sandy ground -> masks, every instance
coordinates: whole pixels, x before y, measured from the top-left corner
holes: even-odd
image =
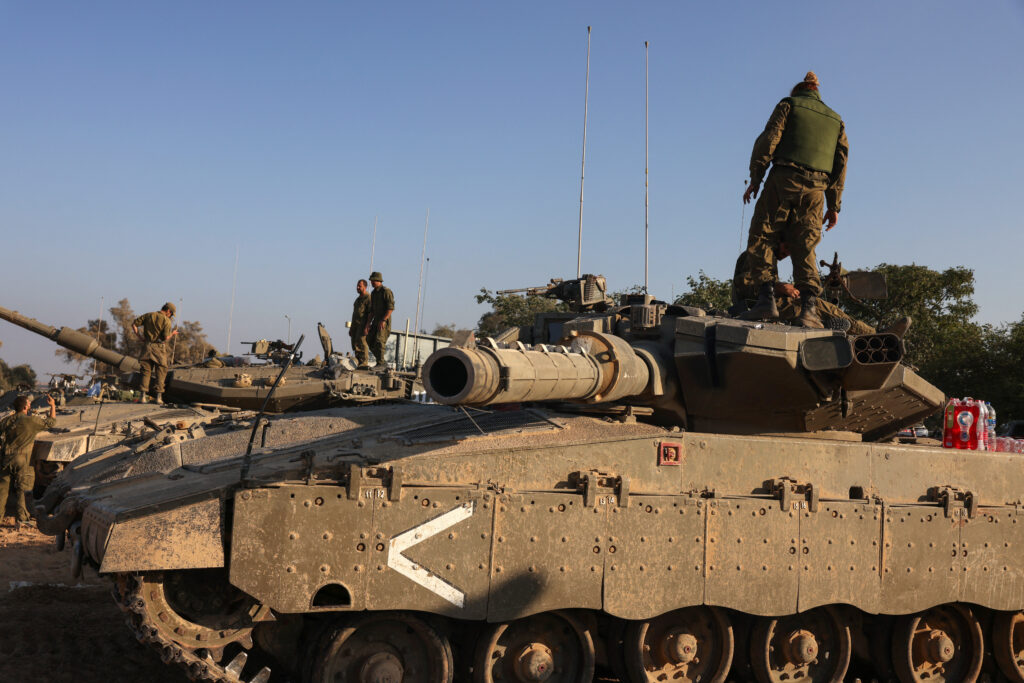
[[[33,529],[13,530],[9,516],[0,527],[0,681],[43,683],[55,682],[96,683],[185,683],[188,679],[184,672],[163,664],[154,650],[137,642],[123,620],[123,616],[110,595],[109,582],[88,570],[81,580],[76,582],[70,577],[68,552],[57,553],[52,538]]]

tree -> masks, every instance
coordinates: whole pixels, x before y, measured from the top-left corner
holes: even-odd
[[[177,327],[178,333],[169,343],[173,352],[172,364],[195,364],[204,360],[207,354],[213,347],[208,341],[200,323],[195,321],[182,321]]]
[[[433,330],[429,335],[452,338],[457,330],[456,324],[454,322],[447,324],[436,324]]]
[[[34,387],[37,380],[37,375],[30,365],[24,364],[12,367],[0,358],[0,391],[6,391],[13,388],[20,384],[25,384]]]
[[[477,335],[482,336],[493,336],[511,327],[532,325],[536,313],[568,311],[568,306],[558,300],[536,295],[518,296],[513,294],[497,295],[485,288],[481,288],[480,293],[474,296],[478,304],[491,304],[491,310],[483,314],[477,323]]]
[[[696,279],[691,276],[686,277],[689,290],[675,299],[674,304],[679,305],[691,306],[709,310],[714,309],[727,310],[731,304],[732,280],[718,280],[707,275],[704,271],[700,270]]]

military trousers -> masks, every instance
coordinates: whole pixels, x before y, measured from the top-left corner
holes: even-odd
[[[875,334],[876,330],[862,321],[853,318],[835,304],[818,296],[816,300],[816,311],[821,319],[833,318],[850,321],[849,335]],[[778,297],[779,320],[792,321],[799,317],[802,309],[800,298]]]
[[[357,328],[353,327],[350,336],[353,353],[359,365],[363,365],[367,362],[369,350],[367,342],[367,337],[363,333],[363,329],[359,327],[357,335]]]
[[[6,515],[6,508],[9,496],[12,497],[16,508],[15,517],[18,522],[28,521],[31,517],[26,505],[26,494],[32,491],[35,480],[34,471],[28,458],[24,458],[10,462],[0,469],[0,518]]]
[[[368,345],[378,364],[385,363],[384,355],[386,346],[391,330],[390,320],[385,321],[383,328],[376,323],[372,323],[370,331],[367,337]]]
[[[143,394],[148,393],[152,378],[153,389],[155,394],[162,394],[168,369],[166,365],[162,365],[152,360],[144,359],[139,361],[141,366],[141,380],[140,389]]]
[[[820,240],[825,207],[824,192],[827,186],[827,174],[793,167],[773,165],[764,184],[762,192],[756,203],[751,221],[743,271],[736,274],[737,281],[752,283],[756,288],[760,284],[774,282],[777,244],[784,241],[789,248],[793,269],[793,283],[801,293],[819,295],[822,289],[815,249]]]

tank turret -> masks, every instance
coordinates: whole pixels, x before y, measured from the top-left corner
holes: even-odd
[[[604,296],[602,277],[587,276],[571,281],[552,280],[550,288],[527,290],[531,294],[548,294],[569,302],[573,313],[540,313],[535,324],[461,347],[441,348],[427,359],[423,372],[425,388],[433,401],[448,405],[481,406],[525,402],[574,402],[604,412],[616,405],[650,417],[650,422],[697,431],[747,434],[829,432],[858,433],[865,441],[882,439],[936,411],[944,402],[944,395],[903,364],[904,342],[894,333],[849,336],[841,332],[744,321],[707,315],[699,309],[669,305],[645,295],[630,296],[617,308]],[[597,289],[592,283],[601,283],[600,297],[584,298],[579,293]]]

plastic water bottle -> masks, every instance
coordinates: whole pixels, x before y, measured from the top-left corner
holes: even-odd
[[[987,437],[990,443],[994,443],[996,436],[996,411],[990,402],[986,402],[987,412]]]
[[[958,424],[956,421],[956,416],[957,408],[960,403],[959,399],[951,398],[947,403],[944,411],[943,428],[943,446],[946,448],[956,448],[956,441],[958,438]]]

